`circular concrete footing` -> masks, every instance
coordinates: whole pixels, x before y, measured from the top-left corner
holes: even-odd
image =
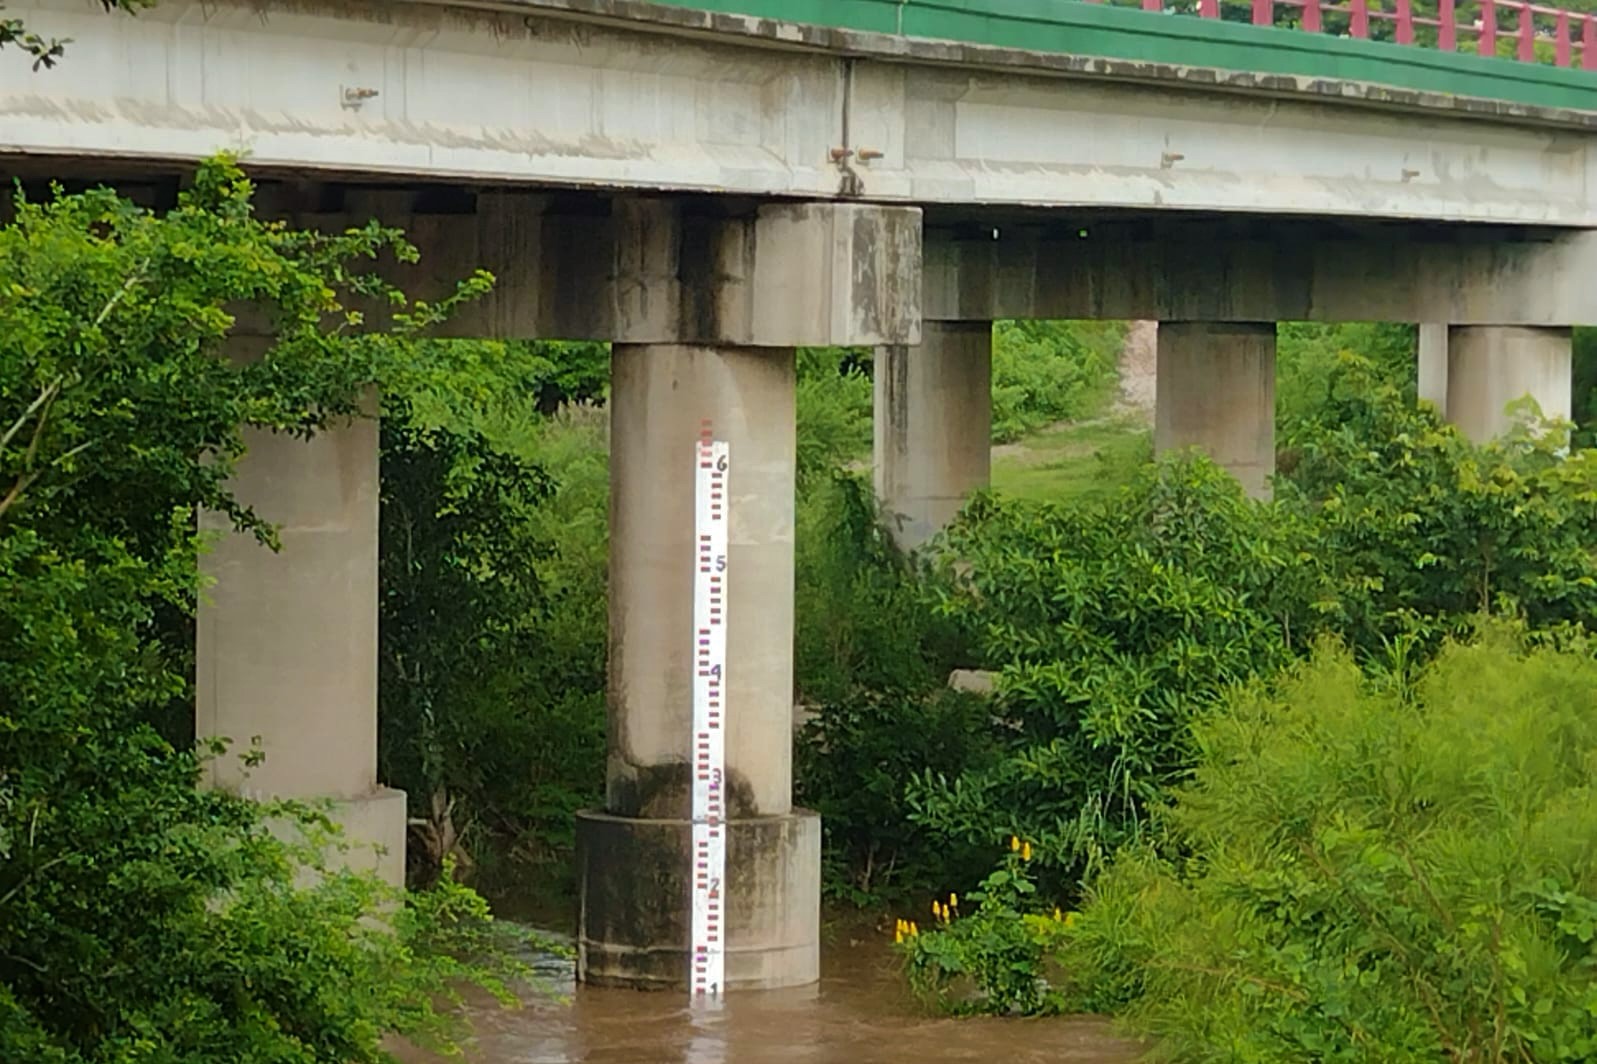
[[[587,811],[578,814],[576,827],[579,900],[577,977],[588,984],[649,989],[687,989],[691,922],[689,899],[691,828],[690,821],[632,818]],[[733,820],[727,823],[726,968],[728,990],[805,986],[819,979],[820,817],[811,811],[796,810],[787,815]]]

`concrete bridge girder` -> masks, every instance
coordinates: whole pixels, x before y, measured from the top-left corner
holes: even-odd
[[[1217,321],[1412,321],[1540,326],[1597,325],[1597,299],[1591,295],[1591,279],[1597,276],[1597,231],[1506,232],[1458,227],[1450,239],[1401,229],[1377,230],[1358,238],[1283,224],[1269,236],[1235,235],[1224,228],[1199,224],[1152,236],[1120,236],[1090,225],[1079,234],[1048,237],[1019,227],[998,229],[998,239],[927,232],[924,318],[928,320],[992,320],[1008,318]]]

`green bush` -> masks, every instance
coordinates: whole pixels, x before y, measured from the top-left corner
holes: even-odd
[[[530,514],[553,489],[541,468],[495,448],[477,431],[422,430],[408,416],[403,399],[391,399],[382,428],[380,671],[381,761],[385,778],[404,786],[415,810],[428,819],[426,866],[437,867],[448,854],[461,852],[454,803],[464,797],[467,817],[484,813],[492,804],[485,791],[517,773],[519,745],[505,742],[517,715],[516,690],[505,681],[540,651],[535,623],[548,607],[537,571],[550,546],[536,536]]]
[[[1326,648],[1271,691],[1255,687],[1197,727],[1201,756],[1191,782],[1178,791],[1167,821],[1185,856],[1173,863],[1133,851],[1096,883],[1061,959],[1100,1005],[1120,1001],[1132,1021],[1178,1059],[1196,1061],[1585,1061],[1597,1055],[1597,810],[1592,800],[1597,751],[1597,660],[1584,637],[1556,646],[1524,646],[1509,633],[1493,630],[1473,646],[1450,645],[1415,685],[1371,684],[1344,651]]]
[[[1587,450],[1563,457],[1564,433],[1522,431],[1486,446],[1476,445],[1423,409],[1366,359],[1343,356],[1318,410],[1293,429],[1291,468],[1278,484],[1277,499],[1312,522],[1314,543],[1304,546],[1336,569],[1336,596],[1325,604],[1325,617],[1355,648],[1373,653],[1405,629],[1424,633],[1431,648],[1479,611],[1504,610],[1522,613],[1534,627],[1589,619],[1597,609],[1597,564],[1590,547],[1597,538],[1597,455]]]
[[[1152,466],[1110,503],[1070,508],[979,499],[947,533],[942,611],[976,639],[981,664],[1000,671],[989,736],[1005,753],[988,768],[951,776],[928,771],[910,793],[914,820],[950,839],[987,847],[1012,834],[1034,840],[1045,877],[1056,888],[1123,843],[1143,836],[1152,806],[1191,763],[1190,724],[1219,700],[1228,685],[1279,666],[1305,636],[1322,577],[1291,514],[1246,500],[1235,480],[1202,458],[1175,455]]]
[[[863,479],[850,474],[835,474],[829,481],[813,485],[799,496],[795,550],[795,674],[800,700],[817,703],[836,701],[860,689],[921,692],[942,684],[959,653],[957,631],[932,613],[934,602],[910,558],[898,549],[879,520],[875,501]]]
[[[1414,325],[1381,323],[1327,323],[1283,322],[1277,328],[1276,397],[1277,420],[1285,437],[1290,437],[1299,422],[1317,417],[1333,399],[1342,372],[1343,356],[1352,354],[1365,361],[1369,376],[1399,392],[1411,401],[1415,397],[1417,337]]]
[[[870,460],[873,426],[873,388],[868,355],[843,348],[803,348],[798,351],[796,372],[797,476],[801,491],[816,483],[823,482],[849,462]]]
[[[956,883],[973,867],[953,848],[907,819],[906,786],[927,767],[954,773],[982,763],[989,748],[982,740],[988,709],[983,701],[945,689],[951,665],[962,657],[960,633],[936,614],[921,577],[879,524],[873,498],[860,478],[840,474],[800,495],[796,552],[796,684],[805,717],[796,745],[796,799],[822,813],[825,836],[825,882],[829,896],[863,906],[878,906],[899,899],[930,881]]]
[[[200,587],[193,513],[198,506],[226,514],[269,546],[274,531],[230,495],[227,482],[247,424],[304,434],[357,411],[366,382],[395,378],[420,365],[408,334],[449,309],[412,305],[361,267],[379,253],[411,254],[397,234],[374,228],[328,237],[255,222],[247,180],[226,162],[206,166],[172,212],[158,218],[102,190],[18,205],[16,223],[0,230],[0,648],[0,1059],[45,1064],[380,1061],[385,1035],[436,1035],[459,978],[475,974],[448,949],[483,940],[481,901],[445,880],[438,893],[399,899],[369,876],[315,868],[328,840],[326,816],[314,808],[257,804],[198,786],[201,756],[160,736],[148,721],[192,697],[189,646],[172,642],[172,618],[190,622]],[[278,339],[261,358],[241,366],[222,356],[234,306],[263,307]],[[395,307],[399,332],[347,335],[357,319],[342,308],[357,293]]]
[[[986,739],[989,711],[984,699],[944,688],[921,691],[860,689],[814,708],[799,733],[796,757],[797,800],[821,814],[824,835],[823,882],[828,898],[861,908],[883,908],[931,890],[951,890],[979,870],[985,851],[922,827],[911,819],[907,795],[915,778],[928,771],[954,776],[985,767],[997,753],[997,745]]]

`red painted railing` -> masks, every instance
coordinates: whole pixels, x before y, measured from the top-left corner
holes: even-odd
[[[1295,28],[1309,32],[1388,41],[1451,52],[1472,51],[1479,54],[1597,71],[1597,13],[1570,11],[1521,0],[1434,0],[1434,13],[1416,14],[1414,0],[1176,0],[1134,0],[1147,12],[1192,13],[1211,19],[1239,19],[1241,7],[1251,7],[1251,22],[1256,25]],[[1229,9],[1222,17],[1222,2]]]

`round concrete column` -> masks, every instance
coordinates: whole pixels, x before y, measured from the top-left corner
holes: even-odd
[[[886,511],[897,543],[908,550],[921,546],[951,521],[971,493],[987,486],[990,481],[992,323],[988,322],[928,322],[924,323],[921,345],[878,347],[874,375],[874,480],[876,493]]]
[[[255,798],[333,799],[334,815],[359,849],[348,856],[350,866],[373,868],[395,886],[404,883],[405,794],[377,786],[378,422],[367,418],[329,429],[308,441],[257,430],[246,431],[247,450],[232,481],[237,497],[279,528],[280,553],[234,531],[225,515],[201,513],[200,527],[219,536],[201,567],[216,582],[203,595],[197,618],[197,735],[231,739],[229,753],[209,763],[210,783]],[[257,736],[265,759],[252,768],[240,761]]]
[[[798,986],[818,979],[819,818],[791,808],[795,367],[792,349],[617,344],[613,349],[611,389],[610,628],[607,809],[578,817],[579,978],[592,983],[664,988],[685,986],[688,974],[692,616],[694,536],[694,449],[705,419],[730,446],[730,533],[727,600],[726,751],[728,813],[728,985],[733,988]]]
[[[1274,323],[1161,322],[1158,327],[1155,448],[1159,452],[1196,446],[1238,478],[1249,496],[1268,498],[1274,467],[1274,385],[1276,330]]]
[[[1515,424],[1507,409],[1511,402],[1528,396],[1536,401],[1545,417],[1567,419],[1572,415],[1572,330],[1565,328],[1539,328],[1500,326],[1453,326],[1449,331],[1446,417],[1471,439],[1481,443],[1504,434]]]

